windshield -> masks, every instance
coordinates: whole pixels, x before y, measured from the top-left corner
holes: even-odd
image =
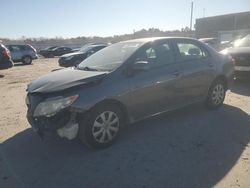
[[[53,47],[48,47],[44,49],[46,50],[51,50],[59,47],[55,46],[51,46]]]
[[[247,36],[241,39],[236,41],[234,44],[235,47],[250,47],[250,35],[247,35]]]
[[[114,44],[110,46],[103,49],[104,50],[99,51],[82,62],[78,67],[80,69],[89,70],[110,71],[111,71],[117,68],[129,57],[144,43],[141,42],[123,42],[115,44]]]
[[[81,52],[86,52],[92,48],[94,46],[92,46],[88,44],[86,45],[85,45],[82,47],[80,49]]]

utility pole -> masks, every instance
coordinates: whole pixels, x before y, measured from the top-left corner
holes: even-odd
[[[193,20],[193,4],[194,4],[192,0],[191,5],[191,12],[190,25],[190,31],[192,31],[192,27],[193,23],[192,24]]]
[[[203,8],[203,19],[205,16],[206,9],[204,8]]]

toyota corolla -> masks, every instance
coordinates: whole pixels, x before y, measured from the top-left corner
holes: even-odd
[[[188,38],[147,38],[122,42],[114,44],[102,50],[91,56],[76,67],[61,70],[53,72],[39,78],[28,85],[26,102],[28,107],[27,118],[34,131],[40,135],[45,136],[52,133],[70,139],[79,138],[90,147],[101,148],[109,146],[116,140],[124,125],[151,116],[183,107],[194,103],[201,102],[205,103],[208,108],[212,109],[216,109],[222,106],[228,86],[233,74],[233,62],[232,57],[220,54],[208,46],[194,39]]]

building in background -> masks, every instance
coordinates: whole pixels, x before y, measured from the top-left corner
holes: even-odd
[[[230,41],[243,37],[248,34],[250,34],[250,12],[243,12],[241,13],[237,13],[224,15],[209,17],[202,18],[196,19],[195,30],[196,28],[196,37],[199,38],[211,38],[209,37],[217,38],[221,41]]]

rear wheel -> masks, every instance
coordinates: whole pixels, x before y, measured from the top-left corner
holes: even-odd
[[[121,130],[121,128],[124,122],[123,114],[119,107],[118,107],[114,105],[100,105],[102,106],[97,106],[95,109],[91,110],[87,116],[80,121],[80,126],[79,137],[81,141],[82,141],[88,146],[92,148],[104,148],[110,146],[117,138]]]
[[[22,59],[22,63],[26,65],[28,65],[32,63],[32,58],[29,56],[24,56]]]
[[[216,109],[223,105],[223,104],[224,101],[227,88],[226,90],[226,84],[224,80],[220,79],[216,80],[215,80],[213,84],[211,86],[209,90],[209,92],[206,101],[206,106],[210,109]]]

